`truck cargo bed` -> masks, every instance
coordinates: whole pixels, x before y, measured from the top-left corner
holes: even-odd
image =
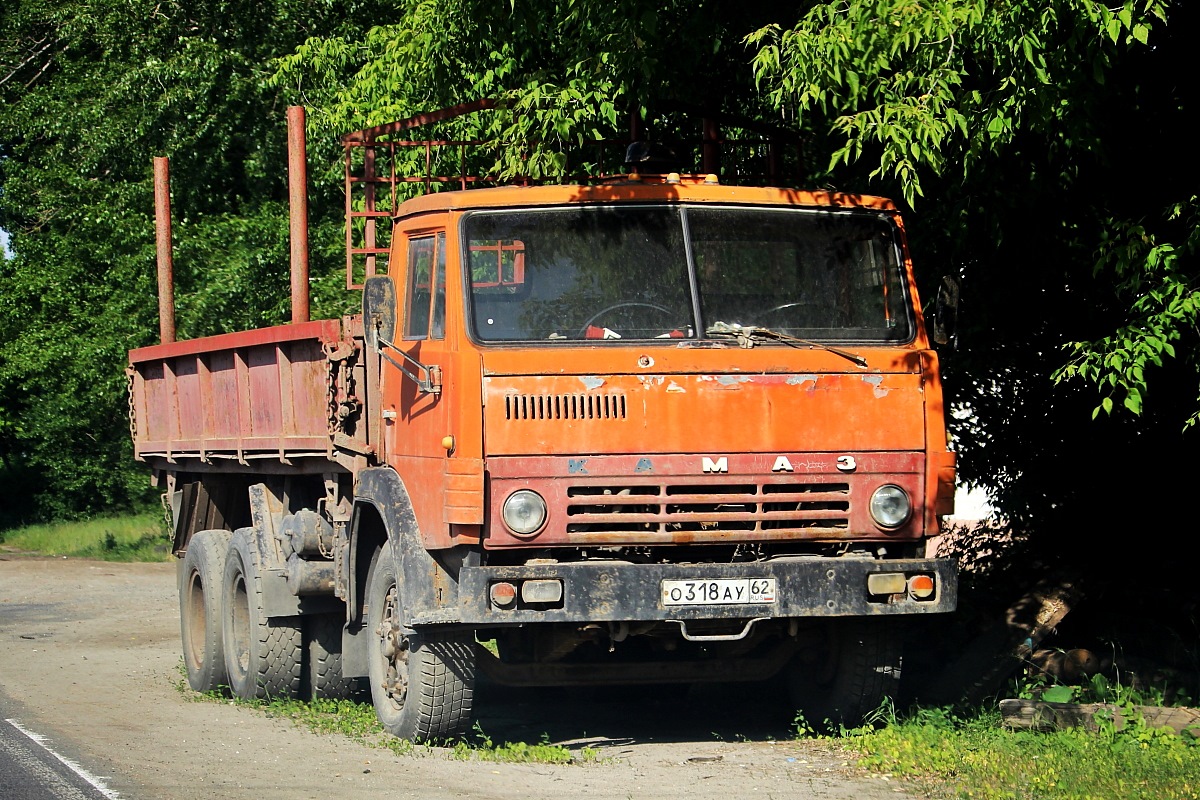
[[[273,465],[298,466],[298,461],[326,463],[334,459],[334,431],[330,427],[336,400],[336,362],[329,353],[346,348],[348,321],[322,320],[226,334],[141,348],[130,352],[130,418],[135,457],[159,468],[177,464],[193,470],[253,468]]]

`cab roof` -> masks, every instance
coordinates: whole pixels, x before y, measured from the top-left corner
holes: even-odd
[[[833,192],[814,192],[786,188],[721,185],[711,179],[707,182],[698,176],[683,176],[670,183],[665,176],[632,176],[626,179],[591,185],[551,185],[509,186],[434,192],[415,197],[402,203],[394,216],[398,220],[421,214],[449,211],[466,211],[485,208],[537,207],[621,203],[660,203],[739,204],[790,208],[851,209],[859,208],[895,213],[896,208],[891,200],[875,196]]]

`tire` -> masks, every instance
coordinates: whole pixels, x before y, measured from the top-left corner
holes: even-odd
[[[865,716],[879,707],[884,699],[894,695],[900,680],[903,640],[899,619],[850,618],[829,621],[823,646],[797,654],[791,665],[787,676],[791,697],[809,724],[819,731],[836,730],[839,726],[852,727],[862,724]]]
[[[358,697],[361,693],[357,679],[343,677],[342,672],[342,646],[343,614],[315,614],[303,617],[305,645],[306,673],[306,684],[308,699],[346,700]]]
[[[367,605],[368,667],[372,699],[380,722],[391,735],[414,741],[439,741],[460,738],[469,731],[475,676],[475,642],[472,632],[415,633],[403,631],[400,625],[402,587],[398,584],[396,567],[390,553],[382,549],[375,553],[370,566],[366,598]]]
[[[223,608],[222,627],[228,682],[232,695],[245,700],[298,697],[301,689],[302,631],[299,617],[267,618],[263,606],[260,563],[251,528],[236,531],[230,542],[223,578]]]
[[[223,530],[206,530],[194,533],[189,542],[182,564],[179,594],[182,652],[189,685],[196,691],[206,693],[224,690],[228,684],[222,640],[222,581],[230,532]]]

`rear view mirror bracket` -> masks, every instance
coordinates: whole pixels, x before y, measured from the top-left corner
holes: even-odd
[[[949,345],[951,349],[957,349],[958,335],[957,318],[961,287],[958,279],[950,275],[944,276],[936,294],[933,318],[933,338],[935,343],[943,345]]]
[[[440,367],[427,366],[392,343],[396,332],[396,295],[395,284],[390,276],[378,275],[366,279],[363,290],[363,313],[364,337],[367,347],[394,366],[404,375],[416,383],[421,392],[435,394],[441,394],[442,383]],[[414,371],[390,356],[385,350],[391,350],[412,366]]]

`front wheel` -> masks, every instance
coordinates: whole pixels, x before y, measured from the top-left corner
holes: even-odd
[[[369,572],[366,598],[370,689],[377,715],[384,728],[394,736],[415,741],[434,741],[461,737],[469,730],[475,673],[475,643],[471,633],[455,632],[432,633],[405,631],[401,624],[402,588],[397,578],[397,569],[391,554],[385,549],[375,552]]]
[[[892,697],[899,685],[903,640],[898,619],[849,618],[828,621],[821,646],[804,649],[794,657],[787,675],[791,697],[810,724],[822,729],[840,726],[851,727],[861,724],[866,715],[880,706],[885,697]]]

